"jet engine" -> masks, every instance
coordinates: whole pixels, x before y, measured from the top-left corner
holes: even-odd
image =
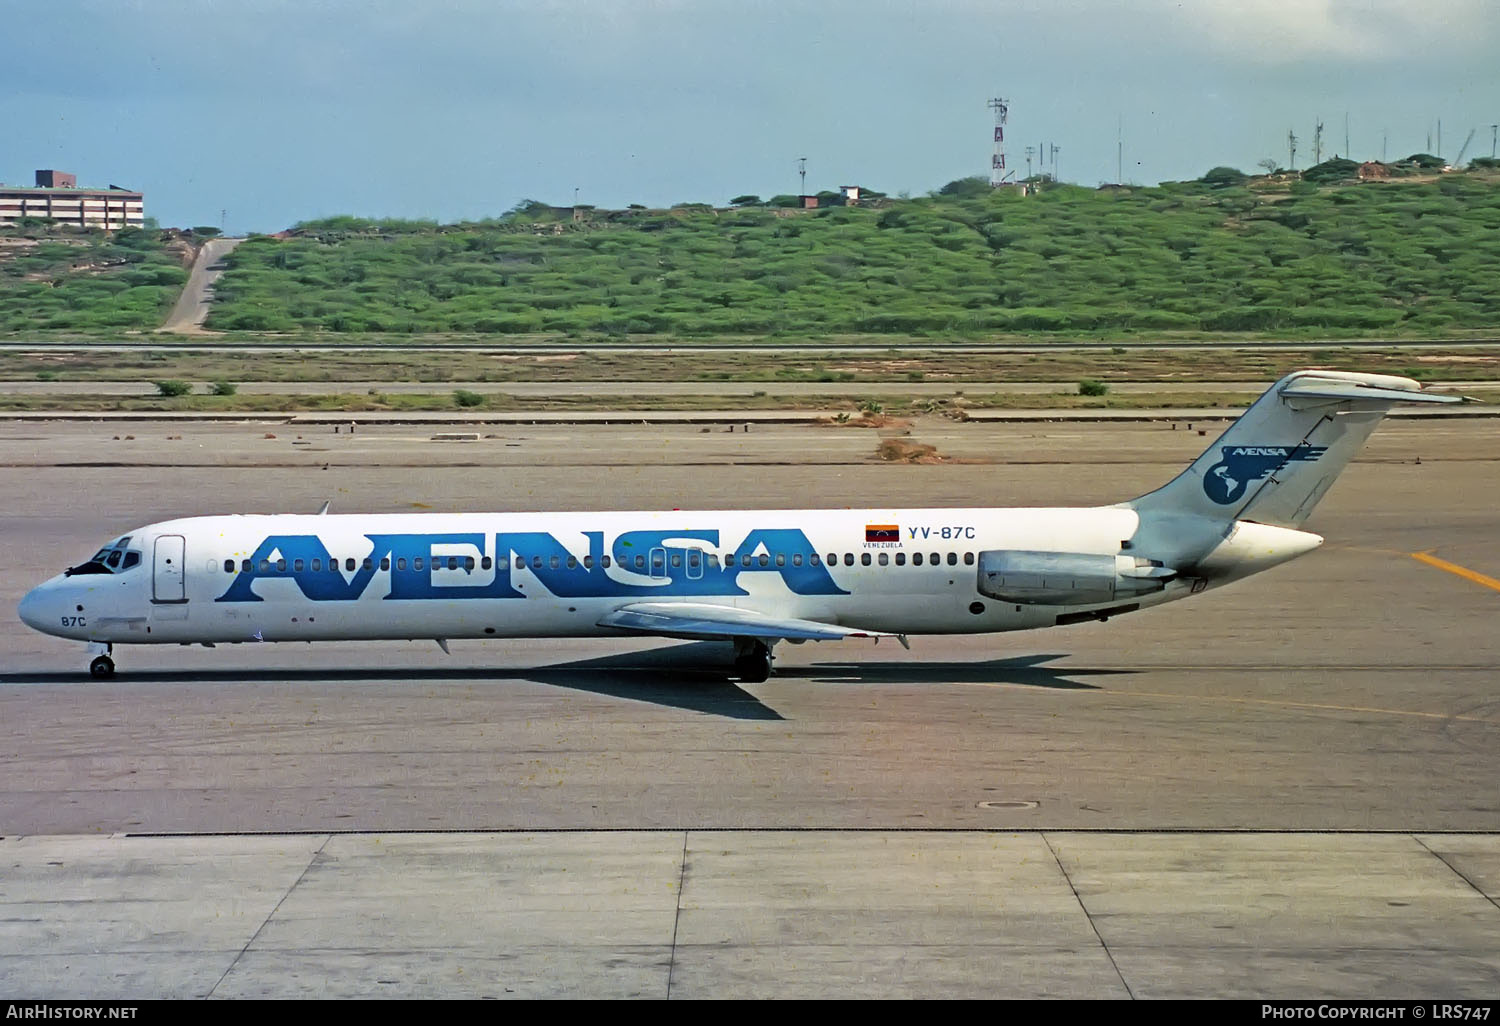
[[[1047,605],[1080,605],[1110,602],[1160,591],[1179,574],[1159,561],[1134,556],[1041,551],[990,550],[980,552],[978,559],[978,589],[982,594],[1008,603]]]

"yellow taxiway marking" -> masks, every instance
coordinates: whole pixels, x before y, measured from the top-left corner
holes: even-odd
[[[1424,552],[1414,552],[1409,554],[1411,558],[1456,575],[1493,590],[1500,591],[1500,580],[1488,576],[1436,557]]]

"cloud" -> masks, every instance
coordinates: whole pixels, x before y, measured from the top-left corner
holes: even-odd
[[[1249,0],[1167,3],[1152,4],[1158,16],[1175,14],[1177,27],[1204,44],[1228,56],[1265,64],[1291,64],[1317,58],[1346,62],[1370,62],[1457,52],[1472,53],[1486,47],[1496,36],[1500,20],[1493,0],[1429,0],[1419,3],[1408,0]]]

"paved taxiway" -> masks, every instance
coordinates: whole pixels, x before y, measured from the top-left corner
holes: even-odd
[[[913,640],[913,651],[853,644],[782,646],[774,680],[746,687],[713,670],[714,647],[629,640],[453,644],[450,658],[429,643],[117,649],[121,676],[105,685],[86,682],[82,647],[28,632],[11,613],[24,589],[135,526],[170,516],[231,510],[357,510],[1080,504],[1120,500],[1164,482],[1213,439],[1162,425],[916,423],[911,437],[965,463],[878,464],[874,430],[764,425],[748,435],[668,426],[506,428],[474,443],[437,442],[416,426],[369,426],[354,436],[309,435],[265,421],[121,425],[0,423],[0,720],[7,732],[0,782],[0,991],[12,994],[645,994],[1492,996],[1500,985],[1500,591],[1410,557],[1424,551],[1488,579],[1500,578],[1500,454],[1494,421],[1388,421],[1307,525],[1330,539],[1322,551],[1229,589],[1129,618],[1026,635]]]

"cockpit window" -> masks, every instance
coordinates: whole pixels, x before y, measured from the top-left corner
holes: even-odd
[[[96,574],[108,574],[127,571],[140,563],[141,555],[138,551],[125,549],[132,537],[126,536],[98,551],[86,562],[69,568],[64,572],[65,576]]]

